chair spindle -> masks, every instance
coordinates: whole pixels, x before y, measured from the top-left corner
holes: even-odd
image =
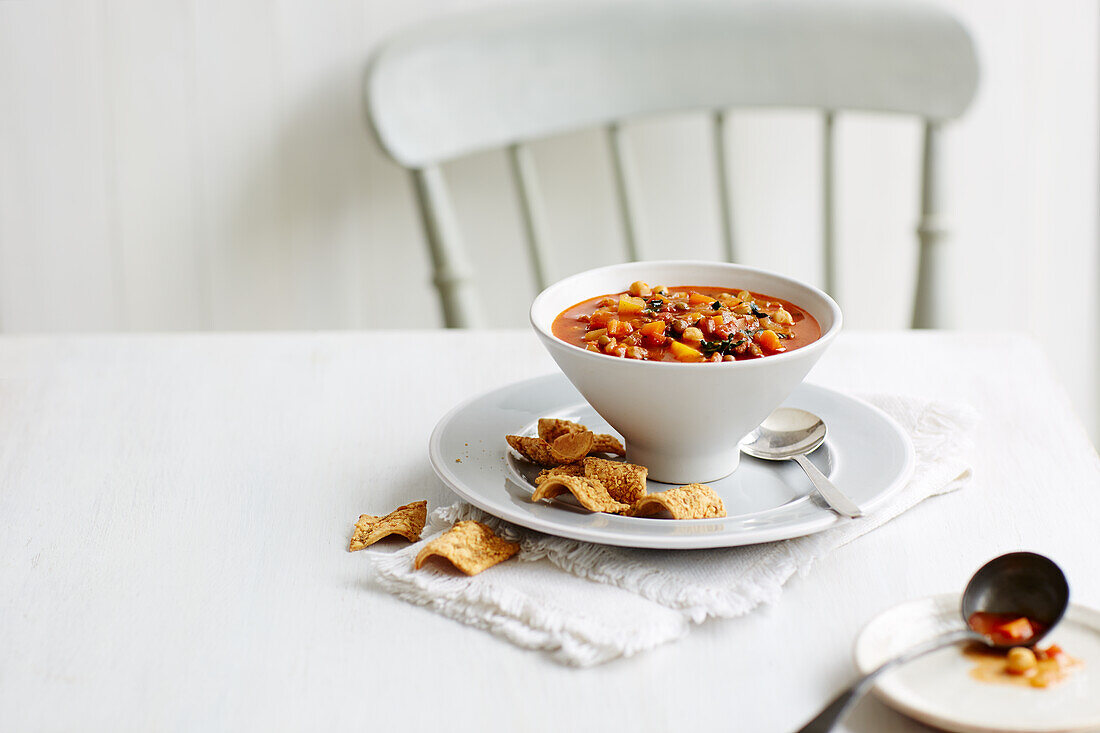
[[[417,201],[420,208],[433,269],[432,281],[440,295],[445,326],[449,328],[469,328],[482,326],[483,322],[470,282],[471,271],[464,253],[461,238],[441,168],[436,166],[412,170]]]
[[[546,244],[546,219],[536,177],[533,158],[529,146],[521,144],[514,144],[508,147],[510,166],[517,190],[536,289],[541,292],[548,284],[548,252]]]

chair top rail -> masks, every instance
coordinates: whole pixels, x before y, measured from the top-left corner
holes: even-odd
[[[366,76],[367,117],[383,149],[398,163],[411,169],[432,165],[475,152],[633,118],[679,111],[755,107],[800,107],[912,114],[932,120],[954,119],[965,110],[977,90],[978,65],[970,35],[955,17],[936,6],[907,1],[855,0],[743,0],[739,2],[642,0],[630,2],[540,5],[500,9],[431,22],[398,34],[376,51]]]

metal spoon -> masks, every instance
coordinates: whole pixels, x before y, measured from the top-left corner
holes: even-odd
[[[968,583],[961,602],[961,613],[964,627],[935,638],[886,662],[860,679],[842,693],[817,716],[800,729],[797,733],[827,733],[885,671],[940,648],[961,642],[977,641],[996,649],[1005,649],[1017,646],[1034,646],[1061,620],[1069,601],[1069,588],[1062,570],[1051,560],[1041,555],[1027,552],[1015,552],[997,557],[978,570]],[[1029,639],[1007,644],[995,644],[991,638],[970,629],[968,620],[977,612],[1007,613],[1039,622],[1042,630]]]
[[[809,412],[793,408],[778,408],[742,441],[739,449],[748,455],[765,460],[794,460],[801,466],[815,487],[831,508],[840,514],[854,518],[862,516],[862,510],[830,482],[805,456],[823,444],[826,434],[826,426],[819,417]]]

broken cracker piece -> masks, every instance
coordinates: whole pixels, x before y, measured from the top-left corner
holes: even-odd
[[[648,470],[643,466],[600,458],[588,457],[583,460],[584,477],[600,481],[611,497],[622,503],[632,504],[647,494],[646,481]]]
[[[644,496],[633,504],[629,512],[630,516],[643,517],[652,516],[664,510],[668,511],[674,519],[696,519],[726,517],[726,512],[722,500],[710,487],[696,483]]]
[[[630,509],[630,505],[614,499],[603,484],[596,480],[580,476],[556,475],[547,478],[538,484],[531,498],[532,503],[545,498],[552,498],[567,492],[571,493],[584,508],[594,512],[622,513]]]
[[[414,569],[420,569],[430,556],[438,556],[447,560],[456,568],[467,575],[475,575],[515,555],[519,550],[519,545],[499,537],[487,525],[474,521],[460,521],[449,530],[429,542],[417,555],[414,562]]]
[[[586,430],[564,434],[555,439],[550,446],[552,456],[564,463],[571,463],[579,460],[587,455],[594,445],[594,437],[592,433]]]
[[[538,421],[538,436],[547,442],[551,443],[560,436],[570,433],[588,430],[585,426],[569,420],[554,418],[540,418]]]
[[[355,526],[355,532],[349,544],[349,552],[361,550],[388,536],[396,534],[406,538],[411,542],[418,541],[426,521],[426,501],[418,501],[400,507],[387,515],[381,517],[365,514],[361,515]]]
[[[535,480],[536,485],[540,483],[548,478],[562,475],[569,476],[585,476],[584,464],[578,463],[565,464],[541,471],[537,476]]]
[[[552,453],[550,445],[540,438],[514,435],[507,435],[506,440],[510,446],[528,460],[543,466],[551,467],[570,462],[557,459]]]
[[[549,443],[566,434],[581,432],[588,430],[584,425],[573,421],[557,418],[540,418],[538,422],[538,436]],[[625,456],[625,448],[620,440],[609,434],[597,434],[593,433],[594,443],[588,453],[595,452]]]
[[[596,452],[624,456],[626,455],[626,450],[622,443],[616,438],[609,434],[594,434],[594,442],[593,447],[590,452]]]

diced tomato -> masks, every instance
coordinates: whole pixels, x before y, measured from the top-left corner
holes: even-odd
[[[612,319],[607,324],[607,333],[611,336],[619,337],[628,335],[634,331],[633,327],[629,322]]]
[[[598,310],[591,315],[590,322],[590,328],[602,328],[606,326],[610,320],[614,318],[614,314],[612,312],[605,310]]]
[[[1030,621],[1025,617],[1021,617],[996,627],[996,631],[1008,638],[1014,640],[1022,640],[1029,639],[1034,635],[1034,631]]]
[[[1041,660],[1053,660],[1064,654],[1064,652],[1059,645],[1051,645],[1045,648],[1035,647],[1033,650],[1037,659]]]

